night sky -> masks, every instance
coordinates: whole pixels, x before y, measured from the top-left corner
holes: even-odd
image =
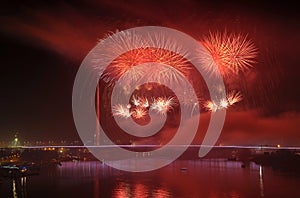
[[[210,3],[193,0],[169,1],[92,1],[74,0],[70,1],[54,1],[50,3],[30,1],[11,1],[1,4],[0,31],[1,55],[1,67],[0,82],[1,86],[0,109],[0,140],[10,140],[17,130],[24,140],[62,140],[75,140],[79,139],[74,125],[72,111],[72,90],[75,77],[82,60],[97,43],[102,38],[108,33],[138,26],[152,25],[170,27],[186,33],[197,39],[211,31],[226,31],[246,34],[255,44],[259,50],[258,60],[248,77],[246,99],[235,108],[229,109],[220,141],[226,144],[272,144],[295,145],[300,146],[300,94],[299,90],[300,80],[299,76],[300,68],[300,19],[299,6],[285,1],[277,3],[272,1],[268,3],[264,1],[214,1]]]

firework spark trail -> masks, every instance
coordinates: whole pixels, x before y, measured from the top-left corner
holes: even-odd
[[[212,112],[216,112],[219,108],[219,106],[213,101],[207,101],[204,105],[206,109]]]
[[[140,99],[134,95],[132,99],[132,103],[136,106],[139,106],[140,104]]]
[[[165,66],[154,64],[148,69],[147,74],[146,76],[145,74],[145,78],[149,79],[150,82],[152,79],[156,79],[157,82],[161,84],[165,84],[169,82],[178,84],[179,85],[184,86],[185,84],[185,79],[187,78],[186,74],[183,73],[176,68],[175,68],[171,66]]]
[[[145,109],[141,107],[137,107],[137,109],[136,107],[132,113],[133,118],[137,119],[141,119],[142,118],[148,114],[147,110],[145,110]]]
[[[231,91],[233,92],[228,93],[227,98],[227,102],[228,100],[229,105],[232,105],[242,100],[243,98],[240,92],[236,91]]]
[[[140,103],[140,106],[144,108],[148,108],[150,106],[149,103],[148,99],[143,97],[139,99]]]
[[[130,113],[130,106],[126,105],[126,106],[119,104],[113,107],[113,116],[117,116],[123,118],[127,118],[131,117],[132,113],[131,111]]]
[[[175,98],[171,97],[167,98],[168,97],[159,97],[155,99],[153,98],[151,102],[149,103],[148,99],[144,97],[138,97],[134,95],[131,102],[135,105],[132,109],[130,104],[126,105],[119,104],[113,107],[113,116],[117,116],[122,118],[126,118],[126,119],[132,116],[133,118],[140,119],[147,115],[148,113],[148,108],[150,108],[150,110],[154,110],[158,113],[162,115],[166,115],[166,113],[172,109],[176,105]]]
[[[114,63],[115,61],[113,63],[103,75],[102,78],[104,81],[110,84],[117,80],[121,77],[123,77],[123,81],[124,79],[128,85],[129,84],[138,80],[144,76],[146,71],[146,68],[140,67],[134,67],[135,64],[130,64],[126,65],[125,63],[119,64]],[[130,68],[130,72],[126,72],[129,70]],[[124,56],[119,56],[122,57]]]
[[[190,69],[190,67],[188,61],[181,56],[173,52],[167,50],[157,49],[153,49],[149,51],[151,52],[150,58],[150,61],[159,63],[171,66],[171,67],[175,68],[179,71],[184,74],[188,74]]]
[[[132,81],[136,81],[144,76],[146,73],[153,72],[153,76],[156,71],[149,68],[145,68],[133,69],[138,65],[148,62],[160,63],[173,67],[164,71],[165,80],[168,79],[171,83],[176,82],[180,80],[185,76],[189,74],[191,67],[188,61],[182,56],[176,53],[176,49],[180,49],[180,46],[174,46],[176,42],[170,40],[166,38],[158,33],[155,38],[143,38],[134,34],[124,34],[124,33],[117,36],[112,35],[108,35],[107,38],[109,37],[113,41],[111,46],[109,46],[107,50],[109,53],[104,55],[108,56],[113,57],[120,52],[125,50],[126,52],[119,56],[111,63],[109,68],[104,73],[102,77],[103,80],[111,85],[114,81],[118,80],[121,76],[126,75],[127,70],[131,69],[131,72],[127,73],[127,76],[122,77],[127,81],[128,85]],[[157,46],[157,45],[162,47],[154,48],[148,46]],[[98,69],[96,59],[95,64],[95,69]],[[175,49],[175,51],[170,51],[165,49]],[[180,72],[172,71],[176,70]]]
[[[132,98],[131,102],[137,107],[148,108],[150,106],[149,103],[148,99],[145,97],[138,97],[134,95]]]
[[[159,49],[154,49],[148,48],[146,49],[137,49],[124,54],[117,58],[112,64],[109,70],[104,76],[107,82],[111,82],[118,79],[122,76],[124,80],[128,83],[134,82],[150,74],[154,76],[159,74],[158,79],[175,83],[183,82],[183,78],[187,75],[190,69],[190,65],[182,57],[178,55],[165,50]],[[134,67],[147,62],[158,63],[168,65],[171,67],[165,67],[162,71],[161,67],[159,70],[154,66],[157,64],[152,64],[154,68],[138,67]],[[131,72],[127,72],[130,68]]]
[[[219,105],[222,110],[222,108],[226,108],[230,105],[229,104],[228,100],[223,98],[222,100],[221,98]]]
[[[160,97],[158,98],[153,100],[153,103],[151,105],[150,110],[154,110],[158,113],[162,115],[164,115],[169,111],[174,108],[173,107],[175,104],[176,106],[175,98],[173,97],[166,98],[164,97]]]
[[[207,70],[213,74],[218,70],[221,72],[222,76],[233,74],[237,75],[240,71],[243,72],[253,67],[253,64],[257,62],[255,59],[258,53],[257,49],[253,43],[247,37],[240,34],[230,34],[226,33],[211,33],[201,41],[202,45],[206,48],[212,57],[212,59],[207,58],[206,60]],[[217,67],[214,67],[216,63]]]
[[[198,106],[198,103],[194,103],[193,107],[192,108],[190,116],[192,117],[196,107]]]
[[[204,107],[209,111],[214,112],[218,111],[216,110],[227,109],[229,107],[242,100],[242,96],[240,92],[236,91],[231,91],[233,92],[228,93],[226,98],[223,98],[217,101],[211,101],[209,100],[204,103]]]

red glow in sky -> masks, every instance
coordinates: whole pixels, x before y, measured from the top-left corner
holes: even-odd
[[[284,2],[270,4],[266,2],[230,3],[219,2],[209,3],[187,0],[159,2],[147,1],[134,1],[130,4],[122,1],[95,1],[91,0],[87,2],[78,0],[70,2],[55,1],[50,4],[45,3],[15,2],[7,3],[0,8],[2,13],[0,20],[0,38],[3,50],[1,84],[4,86],[0,100],[1,107],[0,136],[4,139],[8,139],[17,129],[26,139],[61,138],[78,137],[72,120],[71,103],[71,95],[74,77],[82,60],[98,41],[111,32],[138,26],[149,25],[164,26],[177,29],[190,35],[199,41],[212,32],[225,32],[247,35],[259,50],[256,66],[241,76],[233,77],[227,80],[230,90],[240,90],[244,99],[229,111],[220,141],[229,144],[250,144],[254,143],[265,144],[300,145],[298,130],[300,126],[300,94],[297,87],[299,83],[300,62],[298,53],[300,40],[299,13],[294,6]]]

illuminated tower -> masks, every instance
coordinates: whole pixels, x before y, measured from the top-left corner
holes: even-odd
[[[100,85],[99,82],[96,90],[96,112],[97,116],[96,125],[95,142],[96,146],[99,146],[100,144]],[[99,126],[98,124],[99,121]]]
[[[11,147],[19,147],[20,145],[19,136],[18,138],[19,133],[17,131],[14,136],[14,139],[11,143]]]

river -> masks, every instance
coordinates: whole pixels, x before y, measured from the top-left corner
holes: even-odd
[[[201,197],[210,198],[221,198],[225,197],[236,198],[283,197],[294,198],[300,198],[300,176],[290,173],[277,172],[268,167],[264,167],[251,163],[247,168],[241,168],[240,162],[223,160],[178,160],[167,166],[154,171],[139,173],[126,172],[112,168],[100,162],[65,162],[60,166],[55,167],[42,170],[40,174],[36,176],[31,176],[14,179],[10,178],[3,178],[0,187],[0,197],[27,198],[58,198],[62,197],[83,198],[96,198],[100,197],[127,198],[135,197],[139,198],[150,197],[157,198],[178,197],[182,198],[186,197],[195,198]]]

